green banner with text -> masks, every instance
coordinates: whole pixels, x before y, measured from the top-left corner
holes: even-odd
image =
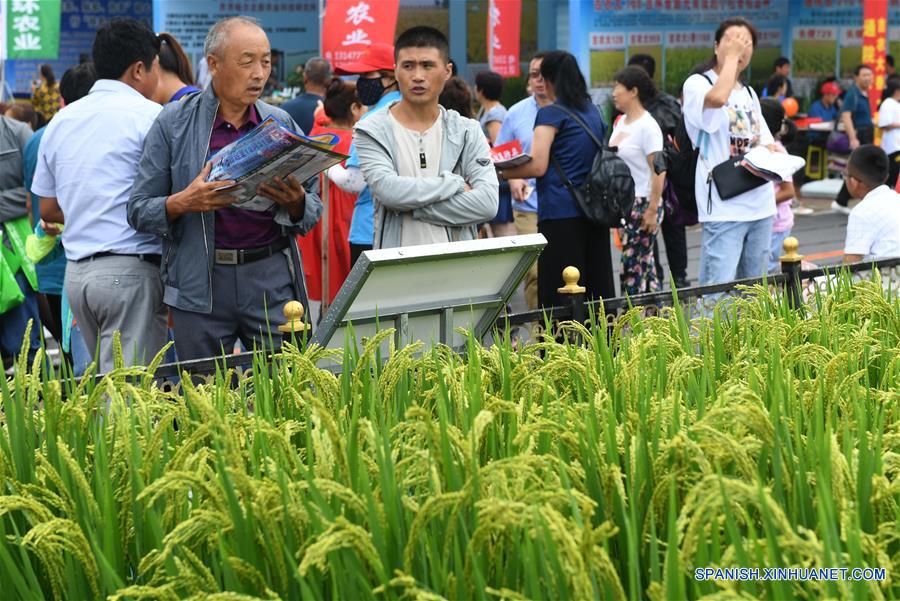
[[[12,59],[57,59],[59,51],[61,0],[0,0],[7,3],[6,20],[7,58]]]

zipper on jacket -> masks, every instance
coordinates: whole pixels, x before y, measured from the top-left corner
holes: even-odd
[[[201,220],[204,242],[204,247],[206,252],[207,260],[208,290],[209,307],[211,312],[213,303],[212,280],[212,275],[213,267],[211,259],[205,217],[205,212],[201,212]],[[213,123],[211,124],[206,148],[208,153],[215,122],[215,118],[219,105],[217,100],[214,114]],[[203,163],[205,165],[208,159],[205,159]]]
[[[385,144],[378,140],[376,136],[365,131],[361,131],[362,134],[368,136],[376,143],[383,148],[390,158],[396,164],[390,151]],[[382,217],[379,229],[379,239],[377,248],[383,248],[384,226],[384,220]],[[374,229],[376,215],[374,213],[376,199],[370,187],[370,196],[372,197],[373,205],[373,227]],[[383,213],[387,210],[382,207],[380,209]],[[374,246],[374,238],[373,240],[373,248]]]

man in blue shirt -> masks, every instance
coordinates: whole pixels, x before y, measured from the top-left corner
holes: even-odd
[[[528,81],[532,95],[513,105],[507,112],[496,141],[496,146],[517,140],[521,143],[523,153],[530,153],[535,119],[539,108],[553,104],[546,95],[544,82],[540,70],[542,60],[546,53],[538,52],[532,59],[529,66]],[[518,235],[538,233],[537,218],[538,197],[535,179],[510,179],[509,183],[514,203],[514,218]],[[536,263],[525,277],[525,297],[528,308],[532,310],[537,308],[538,300],[537,275]]]
[[[357,82],[357,95],[361,102],[369,108],[360,120],[365,119],[380,110],[401,99],[394,72],[395,66],[393,44],[375,43],[370,45],[355,63],[336,65],[335,72],[339,75],[359,75]],[[356,145],[354,140],[346,163],[347,177],[342,181],[335,178],[335,183],[345,191],[359,194],[356,201],[352,218],[349,236],[352,267],[363,251],[372,249],[374,240],[374,207],[371,194],[362,177]]]
[[[831,122],[836,124],[840,113],[836,101],[842,90],[837,83],[833,81],[826,81],[821,88],[821,98],[813,103],[810,108],[808,114],[809,118],[817,118],[826,123]],[[808,136],[810,145],[820,147],[824,153],[828,136],[828,132],[817,132],[809,131]]]
[[[161,251],[159,237],[137,231],[127,223],[126,203],[137,172],[142,146],[162,107],[150,99],[157,89],[159,68],[157,35],[144,23],[133,19],[116,19],[99,29],[92,44],[93,62],[98,78],[87,96],[67,106],[52,119],[41,141],[31,192],[40,198],[40,216],[46,223],[65,223],[61,238],[67,258],[65,284],[67,297],[87,345],[102,374],[116,366],[115,335],[118,331],[125,365],[148,364],[166,342],[166,312],[160,275]]]
[[[836,100],[841,91],[837,83],[830,81],[824,83],[821,88],[822,97],[811,105],[808,115],[812,118],[818,118],[825,122],[835,121],[839,114],[838,108],[836,104]]]
[[[873,70],[868,65],[859,65],[854,70],[854,83],[846,92],[841,110],[840,120],[849,138],[851,151],[863,144],[871,144],[874,140],[874,129],[871,109],[868,96],[868,92],[873,82]],[[849,214],[848,203],[851,196],[845,183],[831,207],[831,208],[839,213]]]
[[[280,106],[282,109],[289,113],[305,134],[309,134],[313,127],[315,111],[323,101],[329,83],[333,76],[331,65],[324,59],[320,57],[313,57],[306,62],[303,73],[304,87],[304,93]]]

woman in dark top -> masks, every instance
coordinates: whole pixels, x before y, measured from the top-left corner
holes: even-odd
[[[577,115],[600,141],[606,138],[606,126],[597,108],[592,104],[584,78],[573,55],[563,51],[552,51],[542,59],[541,72],[548,96],[555,103],[538,109],[531,151],[532,161],[513,169],[503,170],[500,174],[503,179],[537,177],[538,209],[538,229],[549,241],[538,261],[538,284],[539,304],[545,308],[563,304],[556,288],[563,285],[561,274],[565,266],[573,265],[581,271],[581,282],[590,298],[610,298],[616,296],[611,259],[609,228],[591,224],[570,192],[563,185],[560,170],[576,186],[584,182],[590,171],[598,148],[588,133],[561,106]]]

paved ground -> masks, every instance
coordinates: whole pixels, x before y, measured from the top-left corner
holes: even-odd
[[[831,212],[830,201],[816,200],[807,200],[802,203],[816,212],[810,215],[796,215],[792,235],[798,239],[800,244],[799,252],[805,256],[807,260],[820,265],[840,263],[845,236],[847,215]],[[693,284],[697,283],[699,264],[701,233],[700,226],[694,226],[688,229],[688,276]],[[661,252],[665,263],[665,253]]]
[[[844,243],[847,215],[832,212],[830,208],[831,201],[812,199],[803,201],[803,205],[813,209],[813,214],[795,216],[795,223],[792,233],[801,242],[799,251],[809,261],[821,266],[840,262]],[[695,286],[698,280],[701,233],[700,226],[691,226],[687,231],[688,254],[688,277]],[[511,299],[510,306],[513,312],[526,311],[524,296],[521,290]],[[613,252],[613,267],[616,274],[620,268],[620,253],[614,247]],[[660,235],[661,255],[665,268],[667,261],[661,236]]]

